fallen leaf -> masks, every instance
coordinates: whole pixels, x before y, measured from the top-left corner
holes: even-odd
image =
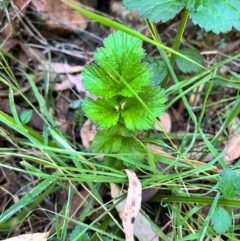
[[[80,93],[86,93],[86,90],[83,84],[82,83],[82,77],[79,73],[79,75],[75,75],[67,74],[65,79],[60,83],[57,83],[54,88],[54,90],[58,91],[62,91],[67,89],[75,87],[79,94]]]
[[[42,62],[42,64],[38,66],[38,70],[45,71],[47,71],[60,74],[67,73],[74,73],[81,72],[84,68],[84,67],[80,65],[76,65],[72,66],[68,64],[64,63],[52,62],[51,63],[44,61],[46,62]]]
[[[32,1],[30,0],[25,1],[27,0],[14,0],[14,4],[19,8],[19,10],[23,11],[22,10],[27,8],[28,4]]]
[[[80,131],[80,134],[83,146],[85,147],[87,151],[91,151],[91,149],[92,143],[96,134],[96,126],[93,122],[88,119],[88,120],[85,121]],[[95,159],[99,161],[103,161],[103,156],[96,156]]]
[[[119,198],[124,192],[119,189],[115,184],[111,183],[111,195],[113,199],[113,203],[116,204],[116,208],[119,214],[119,215],[123,222],[124,231],[126,236],[126,241],[134,240],[132,233],[137,237],[139,241],[160,241],[158,236],[153,229],[150,222],[147,220],[143,214],[139,212],[141,201],[141,185],[134,172],[130,170],[125,170],[129,176],[129,187],[127,197],[127,199],[119,203],[118,204]],[[133,227],[133,232],[132,230]]]
[[[163,130],[167,133],[169,133],[171,130],[171,118],[169,114],[170,113],[165,112],[160,116],[159,115],[158,119],[162,126]],[[158,131],[162,131],[162,130],[158,124],[156,123],[155,122],[154,128]]]
[[[54,0],[54,2],[46,0],[47,1],[32,0],[31,2],[33,10],[34,10],[45,23],[46,27],[50,30],[60,33],[64,33],[72,31],[74,29],[84,29],[87,27],[89,20],[78,12],[59,0]],[[97,5],[97,0],[93,0],[89,1],[79,1],[81,2],[85,2],[87,6],[94,7],[96,3]],[[71,1],[77,4],[80,4],[76,1]]]
[[[94,139],[96,131],[96,127],[94,123],[88,119],[88,120],[85,121],[81,129],[80,134],[82,141],[83,146],[84,146],[88,151],[91,150],[91,145]]]
[[[236,134],[238,135],[233,135],[228,141],[226,144],[226,152],[223,158],[226,164],[232,164],[232,162],[236,159],[240,157],[240,134]]]
[[[3,41],[2,45],[0,46],[2,51],[8,52],[12,49],[18,44],[18,40],[11,38],[10,37],[7,41]]]
[[[7,239],[1,241],[46,241],[48,237],[49,233],[50,232],[46,232],[44,233],[39,233],[27,234],[21,235]]]
[[[126,240],[129,241],[134,241],[133,230],[134,225],[136,217],[138,214],[141,207],[141,203],[142,195],[141,197],[142,188],[141,184],[134,171],[127,169],[124,170],[126,171],[129,181],[129,186],[127,194],[127,197],[124,209],[123,216],[123,227],[125,232]]]

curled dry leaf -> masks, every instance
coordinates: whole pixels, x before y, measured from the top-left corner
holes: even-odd
[[[116,204],[117,202],[116,208],[119,214],[119,215],[123,222],[124,231],[126,236],[127,241],[133,240],[133,233],[137,237],[139,241],[159,241],[159,238],[152,228],[151,223],[147,220],[143,214],[139,212],[140,207],[141,203],[141,185],[134,172],[130,170],[126,170],[129,180],[129,187],[127,197],[127,199],[119,203],[118,204],[118,199],[123,193],[115,184],[111,184],[111,195],[113,199],[113,203]]]
[[[171,118],[169,114],[170,113],[165,112],[160,116],[159,115],[158,119],[162,126],[163,130],[167,133],[169,133],[171,130]],[[158,124],[156,123],[155,122],[154,128],[158,131],[162,131],[162,130]]]
[[[81,129],[80,134],[82,141],[83,146],[89,151],[91,151],[92,142],[93,142],[95,136],[96,130],[96,126],[93,122],[88,119],[88,120],[85,121]],[[102,156],[98,156],[94,158],[97,160],[100,161],[104,160]]]
[[[49,233],[50,232],[46,232],[44,233],[39,233],[27,234],[21,235],[7,239],[1,241],[46,241],[48,237]]]
[[[226,164],[232,164],[232,162],[236,159],[240,157],[240,134],[236,135],[233,135],[226,144],[226,152],[223,158]]]
[[[79,95],[83,98],[85,97],[89,97],[93,99],[96,99],[97,97],[90,93],[86,90],[84,85],[82,83],[82,76],[81,74],[75,75],[67,74],[66,77],[63,77],[63,81],[59,83],[56,84],[54,88],[55,91],[62,91],[71,88],[75,87],[78,93],[82,95]]]
[[[123,226],[126,238],[127,241],[134,241],[133,230],[134,225],[136,217],[138,214],[141,207],[141,205],[142,195],[141,197],[142,188],[141,184],[134,171],[126,169],[125,171],[126,171],[129,181],[129,186],[127,194],[127,197],[124,209],[123,216]]]
[[[79,73],[79,75],[75,75],[67,74],[65,79],[60,83],[57,83],[54,88],[54,90],[58,91],[62,91],[67,89],[75,87],[79,94],[80,93],[86,93],[86,90],[83,84],[82,83],[82,77]]]
[[[94,139],[95,135],[96,127],[94,123],[88,119],[88,120],[85,121],[81,129],[80,134],[82,141],[83,146],[89,151],[91,149],[91,145]]]

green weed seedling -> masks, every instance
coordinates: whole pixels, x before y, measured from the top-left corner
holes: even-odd
[[[130,158],[136,160],[135,165],[143,160],[143,157],[146,152],[144,146],[137,137],[141,132],[152,128],[157,117],[163,112],[164,108],[165,96],[163,90],[158,86],[151,85],[152,74],[149,65],[141,61],[146,54],[141,46],[142,41],[123,32],[117,31],[104,40],[104,47],[100,48],[95,52],[94,57],[97,63],[86,66],[83,72],[83,83],[91,94],[97,95],[97,99],[87,98],[83,105],[87,117],[97,123],[98,131],[94,139],[92,147],[93,152],[108,154],[127,154]]]

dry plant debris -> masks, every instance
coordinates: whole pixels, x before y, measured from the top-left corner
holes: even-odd
[[[136,217],[135,218],[133,226],[131,222],[131,216],[130,218],[130,222],[131,224],[129,228],[133,227],[133,234],[137,237],[139,241],[159,241],[159,237],[158,236],[153,229],[151,225],[151,224],[141,212],[140,211]],[[124,217],[124,212],[126,204],[126,200],[124,200],[119,203],[119,197],[123,195],[125,192],[119,189],[115,184],[111,183],[111,195],[113,199],[113,203],[115,204],[120,217],[123,221],[124,223],[125,215]],[[125,232],[127,241],[133,240],[133,236],[127,236],[128,235],[132,235],[132,231],[127,229],[126,228]],[[129,193],[132,190],[128,190]]]
[[[43,233],[39,233],[27,234],[21,235],[11,238],[3,240],[1,241],[47,241],[49,233],[50,232],[47,232]]]
[[[57,31],[68,32],[73,30],[77,28],[84,29],[88,26],[88,22],[89,20],[78,12],[69,7],[65,4],[59,0],[51,1],[46,1],[32,0],[31,3],[33,8],[39,15],[42,20],[44,20],[47,28],[52,31]],[[95,0],[93,1],[82,1],[80,2],[86,3],[91,7],[95,7],[97,3],[97,1]]]
[[[160,116],[158,117],[158,121],[159,121],[163,129],[163,130],[162,130],[158,124],[156,122],[154,126],[155,130],[159,131],[163,131],[164,130],[167,133],[170,133],[171,129],[171,117],[169,113],[165,112]]]
[[[234,135],[230,138],[226,144],[226,153],[225,153],[223,158],[226,164],[230,165],[236,159],[240,157],[240,134],[236,135]]]

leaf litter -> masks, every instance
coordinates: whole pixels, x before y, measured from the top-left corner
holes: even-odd
[[[113,199],[113,203],[114,203],[121,219],[122,219],[123,227],[125,234],[126,241],[134,241],[133,235],[137,237],[139,241],[157,241],[159,240],[158,236],[153,229],[150,223],[146,217],[140,212],[141,204],[141,195],[142,189],[141,184],[135,173],[131,170],[125,169],[129,180],[129,187],[127,193],[127,198],[119,203],[119,197],[126,192],[124,192],[118,188],[115,184],[111,183],[111,195]]]

